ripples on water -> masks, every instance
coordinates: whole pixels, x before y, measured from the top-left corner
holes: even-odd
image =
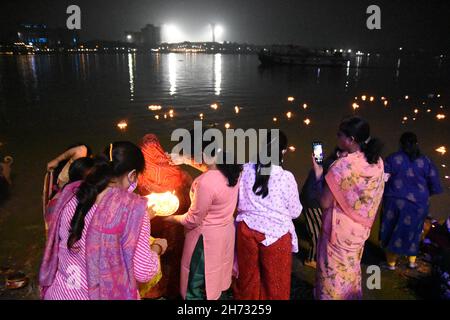
[[[98,147],[114,139],[130,139],[136,141],[147,132],[158,132],[167,146],[171,131],[179,127],[190,128],[203,112],[205,125],[216,125],[222,129],[227,122],[234,128],[239,127],[246,128],[279,127],[287,132],[292,146],[297,150],[289,155],[285,165],[295,172],[300,184],[309,167],[310,142],[319,139],[325,142],[326,150],[333,149],[336,127],[343,116],[358,114],[368,119],[372,127],[373,135],[378,136],[386,142],[386,154],[395,151],[400,134],[406,130],[416,131],[421,141],[421,147],[440,167],[442,176],[449,175],[448,153],[441,155],[434,150],[440,146],[449,147],[450,130],[448,109],[450,93],[448,85],[450,78],[449,62],[439,58],[363,56],[352,60],[349,68],[287,67],[261,68],[255,55],[238,55],[176,54],[172,53],[150,55],[136,54],[98,55],[94,54],[6,56],[0,56],[0,124],[3,129],[0,136],[3,141],[27,143],[30,136],[41,144],[46,144],[49,153],[55,153],[62,146],[81,140],[89,142]],[[116,125],[123,120],[129,123],[126,131],[121,132]],[[150,104],[162,105],[162,111],[148,111]],[[174,118],[163,118],[170,108],[174,110]],[[446,114],[446,119],[437,120],[436,114]],[[360,107],[356,110],[351,107],[355,100]],[[214,103],[219,105],[216,111],[209,107]],[[388,106],[384,106],[381,97],[387,98]],[[235,105],[240,107],[239,115],[235,113]],[[288,95],[296,99],[292,102],[287,101]],[[289,110],[293,115],[288,120],[286,114]],[[367,96],[367,101],[361,101],[362,94]],[[310,119],[310,124],[306,125],[304,119]],[[155,114],[160,114],[160,120],[155,119]],[[42,159],[50,158],[43,152]],[[15,152],[27,152],[19,148]]]

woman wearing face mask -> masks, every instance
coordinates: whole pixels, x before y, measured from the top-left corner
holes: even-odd
[[[83,181],[79,181],[69,184],[64,188],[55,205],[54,216],[49,226],[48,237],[39,276],[39,282],[43,299],[52,300],[64,300],[139,299],[137,283],[150,281],[159,269],[157,254],[163,254],[166,248],[165,240],[159,239],[151,248],[149,243],[150,233],[150,224],[146,200],[133,192],[137,184],[137,176],[144,170],[144,158],[139,148],[130,142],[115,142],[106,148],[104,154],[94,159],[93,167]]]
[[[360,264],[365,242],[370,235],[370,231],[383,195],[384,185],[384,170],[383,161],[380,155],[382,145],[378,139],[371,137],[369,124],[364,120],[358,117],[352,117],[341,122],[338,133],[338,147],[348,155],[334,161],[324,178],[323,168],[316,163],[313,156],[313,162],[320,202],[323,211],[322,228],[317,251],[317,267],[315,295],[316,299],[327,299],[339,300],[358,299],[362,298],[361,279],[361,271]]]

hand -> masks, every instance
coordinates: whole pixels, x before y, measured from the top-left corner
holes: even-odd
[[[184,156],[175,153],[167,154],[166,152],[166,154],[170,159],[170,163],[173,165],[182,165],[186,163],[186,160]]]
[[[339,158],[343,158],[348,156],[348,152],[346,151],[339,151],[339,149],[336,153],[337,157]]]
[[[147,212],[150,220],[151,220],[156,217],[156,213],[153,209],[153,206],[149,206],[151,207],[147,207]]]
[[[156,238],[153,242],[151,246],[152,250],[155,251],[159,255],[163,255],[166,251],[168,246],[167,241],[166,239],[158,238]],[[157,249],[155,250],[152,248],[156,247]]]
[[[323,174],[323,167],[317,163],[315,159],[314,154],[312,154],[312,160],[314,172],[315,172],[316,180],[320,180],[322,178]]]
[[[55,159],[51,161],[47,164],[47,171],[51,171],[55,169],[56,169],[57,165],[58,167],[59,161]]]

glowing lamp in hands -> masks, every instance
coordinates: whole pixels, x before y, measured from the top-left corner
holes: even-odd
[[[178,210],[179,206],[179,200],[177,196],[172,192],[168,192],[162,193],[152,193],[146,196],[147,200],[147,206],[152,208],[156,216],[169,216],[173,214]]]

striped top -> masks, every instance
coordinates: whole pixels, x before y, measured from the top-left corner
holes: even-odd
[[[78,202],[75,196],[62,211],[61,224],[59,229],[60,245],[58,255],[58,269],[52,284],[45,293],[44,300],[89,300],[86,267],[85,249],[86,247],[86,234],[91,220],[97,208],[95,203],[85,217],[85,225],[83,230],[81,239],[77,241],[71,251],[67,247],[67,242],[69,235],[70,223],[76,209]],[[143,283],[150,281],[158,272],[159,264],[159,259],[157,254],[150,249],[150,223],[148,215],[144,215],[144,220],[139,235],[136,251],[133,258],[133,271],[136,281]]]

